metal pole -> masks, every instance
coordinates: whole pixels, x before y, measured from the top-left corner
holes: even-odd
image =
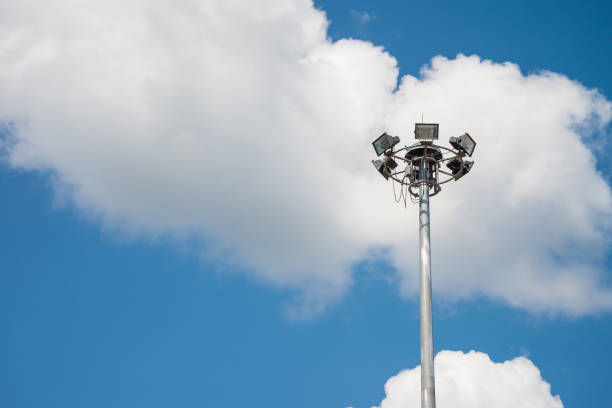
[[[435,408],[435,393],[433,347],[432,301],[430,251],[430,228],[429,205],[429,185],[424,181],[420,186],[419,211],[420,260],[420,336],[421,358],[421,408]],[[431,173],[428,168],[428,164],[424,159],[421,165],[421,180],[429,180],[431,177]]]

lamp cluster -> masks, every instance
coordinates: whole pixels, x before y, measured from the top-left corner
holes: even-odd
[[[469,160],[463,160],[466,156],[471,157],[476,146],[474,139],[467,133],[457,137],[451,137],[449,141],[452,148],[436,145],[432,142],[438,139],[439,133],[439,124],[427,123],[416,123],[414,133],[418,142],[410,146],[394,149],[401,142],[399,137],[390,135],[385,132],[372,143],[374,149],[379,159],[372,160],[374,167],[386,180],[390,179],[407,187],[412,196],[417,197],[419,193],[416,187],[426,184],[433,190],[432,195],[438,193],[441,189],[440,185],[452,180],[457,180],[467,174],[472,169],[474,162]],[[398,170],[399,162],[403,162],[406,166]],[[441,166],[445,164],[446,170]]]

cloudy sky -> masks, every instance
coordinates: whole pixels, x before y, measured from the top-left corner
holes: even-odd
[[[432,199],[432,245],[437,395],[440,407],[549,407],[606,405],[612,329],[612,204],[610,154],[612,121],[609,7],[600,1],[577,5],[560,2],[441,4],[289,0],[73,1],[0,1],[0,319],[3,329],[0,404],[7,407],[256,406],[387,408],[419,406],[417,211],[394,202],[392,186],[373,170],[371,140],[385,130],[410,145],[416,121],[439,122],[441,142],[468,130],[477,142],[473,172]]]

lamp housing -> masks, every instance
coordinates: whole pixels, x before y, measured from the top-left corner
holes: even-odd
[[[452,160],[445,164],[451,171],[455,177],[455,180],[459,179],[469,173],[475,162],[467,160],[463,161],[463,168],[461,165],[461,161],[456,157]]]
[[[452,174],[455,178],[457,180],[467,174],[471,169],[474,163],[473,161],[463,161],[463,166],[461,160],[457,158],[454,158],[447,163],[447,167],[451,170]]]
[[[461,164],[462,162],[458,157],[457,159],[456,157],[451,160],[447,162],[446,166],[451,170],[453,176],[457,174],[461,168]]]
[[[415,123],[415,139],[423,141],[429,141],[438,140],[439,130],[439,124],[429,123]]]
[[[399,143],[400,139],[399,137],[389,135],[385,132],[375,140],[372,144],[378,157],[380,156],[386,151],[393,148],[397,144]]]
[[[455,177],[455,180],[457,180],[467,174],[471,169],[474,163],[473,161],[464,161],[463,164],[463,168],[458,173]]]
[[[398,166],[397,162],[391,157],[386,157],[388,158],[382,159],[372,160],[372,163],[379,173],[386,179],[387,179],[392,175],[392,171]]]
[[[464,152],[471,157],[475,148],[476,143],[470,135],[466,131],[462,136],[456,137],[451,137],[448,142],[456,149],[460,151]]]

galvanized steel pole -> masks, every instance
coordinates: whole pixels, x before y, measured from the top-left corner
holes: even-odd
[[[429,186],[426,182],[422,182],[420,186],[419,211],[420,262],[420,336],[421,358],[421,408],[435,408],[435,392],[433,346],[432,301],[430,237],[429,196]],[[429,180],[431,173],[428,168],[428,163],[423,161],[421,167],[421,180]]]
[[[421,408],[435,408],[435,386],[433,336],[430,230],[429,198],[441,192],[441,185],[451,181],[456,181],[470,172],[474,162],[465,160],[466,156],[472,157],[476,143],[467,132],[458,137],[451,137],[449,141],[453,149],[434,144],[438,137],[439,125],[434,123],[416,123],[414,133],[418,143],[393,150],[399,142],[399,137],[382,134],[372,144],[378,157],[384,154],[383,158],[371,161],[375,168],[386,180],[399,183],[402,188],[400,198],[404,197],[404,205],[409,194],[411,200],[418,197],[419,205],[419,228],[420,250],[419,254],[420,306],[421,388]],[[405,170],[398,169],[397,160],[406,164]],[[452,173],[439,169],[443,163]],[[440,181],[440,174],[446,175],[446,179]]]

